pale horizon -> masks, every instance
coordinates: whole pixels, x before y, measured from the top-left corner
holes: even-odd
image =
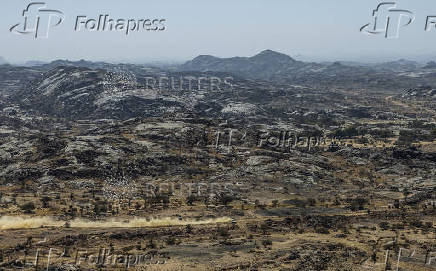
[[[22,12],[31,1],[19,1],[5,0],[0,15],[0,37],[2,44],[0,55],[12,64],[30,61],[49,61],[60,59],[134,63],[161,62],[184,62],[200,55],[211,55],[224,58],[237,56],[250,57],[268,48],[283,53],[299,60],[320,62],[325,61],[354,61],[370,63],[407,59],[425,62],[436,60],[436,49],[432,48],[436,35],[436,30],[424,31],[427,16],[436,14],[436,2],[429,0],[420,1],[404,0],[396,1],[398,8],[412,11],[415,17],[413,24],[402,28],[398,39],[386,39],[381,36],[369,36],[359,32],[362,26],[371,22],[373,11],[381,1],[372,0],[368,1],[361,0],[355,1],[338,0],[333,3],[319,0],[295,1],[278,0],[273,2],[262,0],[249,0],[233,1],[225,0],[220,2],[187,0],[183,2],[171,0],[149,3],[137,0],[131,1],[127,4],[114,1],[98,1],[88,2],[81,0],[72,2],[67,0],[45,1],[47,8],[61,11],[65,16],[64,21],[58,26],[51,28],[48,38],[36,39],[28,35],[18,35],[9,31],[12,26],[23,21]],[[119,32],[85,31],[73,31],[79,15],[95,19],[104,14],[108,14],[111,18],[134,19],[160,18],[165,20],[165,30],[153,32],[135,32],[128,35]]]

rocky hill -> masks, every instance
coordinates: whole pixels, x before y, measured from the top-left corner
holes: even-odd
[[[186,71],[212,71],[229,72],[253,78],[270,78],[282,71],[287,70],[293,67],[300,67],[304,66],[304,63],[295,60],[287,55],[270,50],[266,50],[252,57],[242,57],[222,58],[206,55],[201,55],[181,66],[180,69]]]
[[[229,72],[249,77],[258,78],[270,78],[282,71],[290,69],[292,67],[302,67],[304,64],[291,58],[290,56],[269,50],[266,50],[252,57],[217,58],[213,56],[203,55],[197,57],[181,66],[181,70],[192,71],[214,71]]]
[[[175,108],[184,108],[183,102],[175,100],[170,97],[159,96],[155,90],[139,89],[137,83],[133,76],[130,78],[123,78],[124,74],[119,75],[105,70],[92,69],[80,67],[66,67],[62,66],[45,73],[39,78],[29,83],[27,87],[14,93],[11,97],[12,100],[22,105],[25,109],[37,111],[52,116],[70,119],[111,118],[121,118],[126,119],[132,117],[159,116]]]

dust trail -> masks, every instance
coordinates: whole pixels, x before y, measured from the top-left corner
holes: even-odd
[[[4,230],[7,229],[23,229],[38,228],[44,225],[45,226],[62,226],[62,224],[66,224],[59,221],[55,221],[55,220],[49,217],[28,217],[30,218],[20,217],[4,216],[0,218],[0,229]]]
[[[69,221],[70,227],[73,228],[129,228],[152,227],[177,226],[210,224],[227,223],[232,221],[230,217],[225,217],[213,219],[199,220],[200,221],[192,220],[181,220],[173,218],[167,218],[149,219],[136,217],[131,219],[112,219],[104,221],[93,221],[81,219],[76,219]],[[43,227],[61,227],[65,225],[66,221],[59,221],[52,217],[28,217],[8,216],[0,217],[0,230],[15,229],[31,229]]]

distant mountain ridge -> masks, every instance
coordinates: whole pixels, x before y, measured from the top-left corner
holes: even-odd
[[[8,64],[8,63],[4,58],[0,56],[0,65]]]
[[[186,63],[180,66],[180,69],[184,71],[198,71],[205,72],[209,71],[218,72],[228,72],[237,74],[248,77],[264,78],[265,79],[270,78],[279,72],[293,67],[299,67],[304,65],[304,62],[297,61],[288,55],[270,50],[265,50],[254,56],[248,57],[219,58],[218,57],[207,55],[201,55]]]
[[[362,84],[382,86],[389,83],[396,76],[390,67],[395,65],[395,63],[390,63],[383,69],[377,69],[373,67],[345,65],[339,62],[325,64],[308,62],[297,61],[288,55],[270,50],[265,50],[254,56],[245,57],[220,58],[208,55],[201,55],[187,62],[179,67],[180,71],[215,72],[225,72],[246,78],[253,79],[270,80],[275,82],[305,84],[345,84]],[[402,60],[401,65],[401,70],[407,70],[404,66],[411,63]]]

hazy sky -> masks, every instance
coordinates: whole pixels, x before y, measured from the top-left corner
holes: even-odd
[[[251,56],[265,49],[276,50],[298,58],[321,60],[365,60],[369,61],[404,58],[419,58],[423,60],[430,55],[436,60],[436,28],[428,33],[424,30],[427,16],[436,15],[436,0],[397,0],[398,8],[413,11],[416,17],[415,21],[410,25],[401,29],[399,39],[386,39],[381,36],[369,36],[359,32],[360,27],[372,21],[372,10],[383,1],[365,0],[192,0],[91,0],[44,0],[49,9],[61,10],[65,15],[65,19],[61,25],[50,29],[48,38],[35,38],[30,35],[20,35],[9,32],[11,26],[23,22],[22,11],[32,1],[2,0],[0,12],[0,55],[12,62],[20,62],[28,60],[81,59],[110,61],[141,62],[153,60],[186,60],[201,54],[209,54],[221,57],[242,56]],[[101,32],[73,31],[78,14],[96,19],[101,14],[107,14],[114,19],[165,19],[166,31],[144,31],[134,32],[126,36],[123,32],[111,31]]]

